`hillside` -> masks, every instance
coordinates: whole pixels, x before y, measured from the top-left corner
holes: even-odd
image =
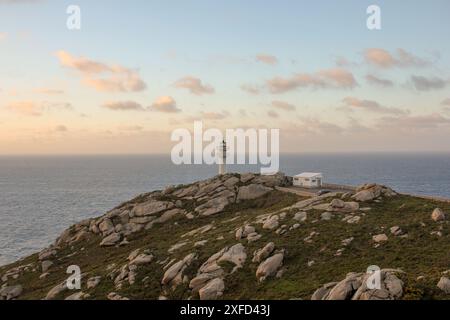
[[[270,299],[450,299],[450,222],[450,203],[440,202],[401,195],[386,187],[377,185],[363,185],[354,193],[335,192],[316,197],[308,198],[277,190],[276,186],[289,186],[292,179],[281,174],[270,176],[228,174],[192,184],[168,187],[164,190],[144,194],[113,209],[101,217],[85,220],[67,229],[49,248],[9,265],[0,267],[0,299]],[[382,269],[381,289],[369,290],[365,283],[367,267],[377,265]],[[65,279],[70,276],[65,271],[72,265],[79,266],[83,275],[80,290],[68,290]]]

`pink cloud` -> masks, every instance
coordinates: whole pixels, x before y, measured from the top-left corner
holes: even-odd
[[[144,109],[141,104],[138,103],[133,101],[120,101],[116,102],[107,102],[101,106],[105,108],[114,111],[144,111]]]
[[[391,87],[395,84],[390,80],[381,78],[374,75],[368,74],[366,77],[367,82],[371,84],[383,87]]]
[[[177,88],[181,88],[189,90],[192,94],[196,95],[211,94],[215,92],[214,88],[212,86],[201,83],[203,82],[198,78],[196,78],[191,76],[187,76],[185,77],[180,79],[175,82],[174,85]]]
[[[172,97],[168,96],[164,96],[160,97],[151,105],[150,110],[161,112],[170,113],[177,113],[182,111],[178,108],[177,109],[177,104],[175,100]]]
[[[370,48],[365,50],[364,55],[365,59],[368,63],[382,68],[403,67],[420,67],[425,66],[429,64],[429,62],[414,55],[401,48],[396,50],[395,54],[393,54],[388,51],[384,49],[378,48]]]
[[[383,106],[377,102],[372,100],[363,100],[353,97],[347,97],[342,100],[346,107],[347,107],[374,112],[378,113],[393,114],[399,115],[404,114],[410,113],[401,109]]]
[[[309,87],[314,88],[332,88],[349,89],[355,87],[357,83],[352,73],[342,68],[333,68],[331,69],[322,70],[312,74],[296,74],[289,78],[276,77],[266,82],[267,86],[272,93],[282,93],[299,88]]]
[[[129,92],[142,91],[146,89],[146,84],[140,77],[137,71],[118,65],[110,65],[100,62],[95,61],[82,57],[75,57],[69,53],[61,50],[56,53],[57,56],[62,66],[78,71],[82,78],[82,82],[86,85],[95,89],[98,91],[117,92]]]
[[[17,102],[12,102],[7,105],[7,109],[8,108],[12,111],[23,115],[32,116],[39,116],[42,114],[40,106],[36,103],[32,101],[15,101]]]
[[[296,107],[292,104],[282,101],[274,100],[276,101],[272,101],[272,106],[275,108],[286,111],[295,111],[296,109]]]
[[[266,54],[258,54],[255,59],[256,59],[257,62],[259,62],[270,65],[274,65],[278,63],[278,60],[275,56]]]
[[[247,85],[245,84],[240,87],[241,89],[242,90],[250,94],[256,95],[260,93],[260,88],[256,87],[257,86]]]

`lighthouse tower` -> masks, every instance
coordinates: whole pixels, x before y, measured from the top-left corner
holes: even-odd
[[[226,173],[226,156],[227,148],[225,140],[223,140],[221,144],[219,146],[217,151],[217,158],[218,156],[217,162],[219,166],[218,168],[219,170],[219,175],[222,175]]]

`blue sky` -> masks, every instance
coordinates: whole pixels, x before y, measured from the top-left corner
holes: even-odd
[[[166,151],[168,133],[175,127],[191,127],[193,119],[202,119],[212,126],[222,127],[251,126],[268,126],[280,128],[285,132],[283,145],[286,151],[333,151],[337,144],[347,151],[372,149],[377,150],[450,150],[444,142],[450,126],[448,107],[444,102],[449,97],[450,62],[449,21],[450,2],[446,1],[324,1],[125,1],[0,0],[0,131],[0,153],[101,153]],[[145,82],[147,88],[136,90],[100,90],[87,83],[91,76],[73,67],[80,59],[124,67]],[[310,84],[275,93],[267,89],[269,80],[279,78],[287,81],[299,73],[322,79],[324,71],[338,68],[352,74],[356,83],[350,87],[316,86]],[[132,101],[147,109],[162,97],[171,97],[172,105],[163,105],[180,112],[141,112],[104,108],[106,104]],[[382,31],[369,31],[366,27],[366,9],[371,3],[381,7]],[[69,31],[66,27],[66,7],[73,4],[80,6],[82,17],[81,31]],[[174,83],[187,77],[198,79],[202,85],[212,87],[214,92],[195,94],[189,89],[177,87]],[[367,50],[373,48],[387,53],[396,61],[389,68],[368,61]],[[368,74],[392,82],[393,86],[376,86],[366,81]],[[411,80],[413,76],[425,78],[433,88],[420,89]],[[294,113],[273,106],[274,100],[295,106]],[[389,132],[390,136],[404,137],[413,134],[414,139],[399,138],[387,143],[381,132]],[[71,61],[63,63],[56,54],[62,51],[68,53]],[[398,49],[407,53],[414,63],[402,62]],[[272,64],[258,60],[257,56],[272,57],[277,61]],[[248,94],[241,86],[258,88],[258,94]],[[359,99],[350,106],[342,101],[348,97]],[[310,147],[311,136],[318,140],[320,146]],[[61,94],[45,94],[39,91],[61,91]],[[62,105],[71,105],[63,110],[56,108]],[[97,148],[87,145],[94,140]],[[436,79],[444,82],[435,86]]]

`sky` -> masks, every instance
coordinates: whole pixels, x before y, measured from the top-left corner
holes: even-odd
[[[162,1],[136,0],[124,1],[0,0],[0,154],[127,154],[168,153],[174,144],[170,139],[171,132],[178,128],[192,129],[194,120],[202,120],[208,128],[280,128],[281,152],[450,151],[450,18],[450,2],[446,0],[414,1],[310,1],[166,0]],[[381,30],[369,30],[366,25],[368,6],[374,4],[381,8]],[[65,24],[69,16],[66,12],[69,5],[77,5],[81,11],[81,30],[69,30]]]

